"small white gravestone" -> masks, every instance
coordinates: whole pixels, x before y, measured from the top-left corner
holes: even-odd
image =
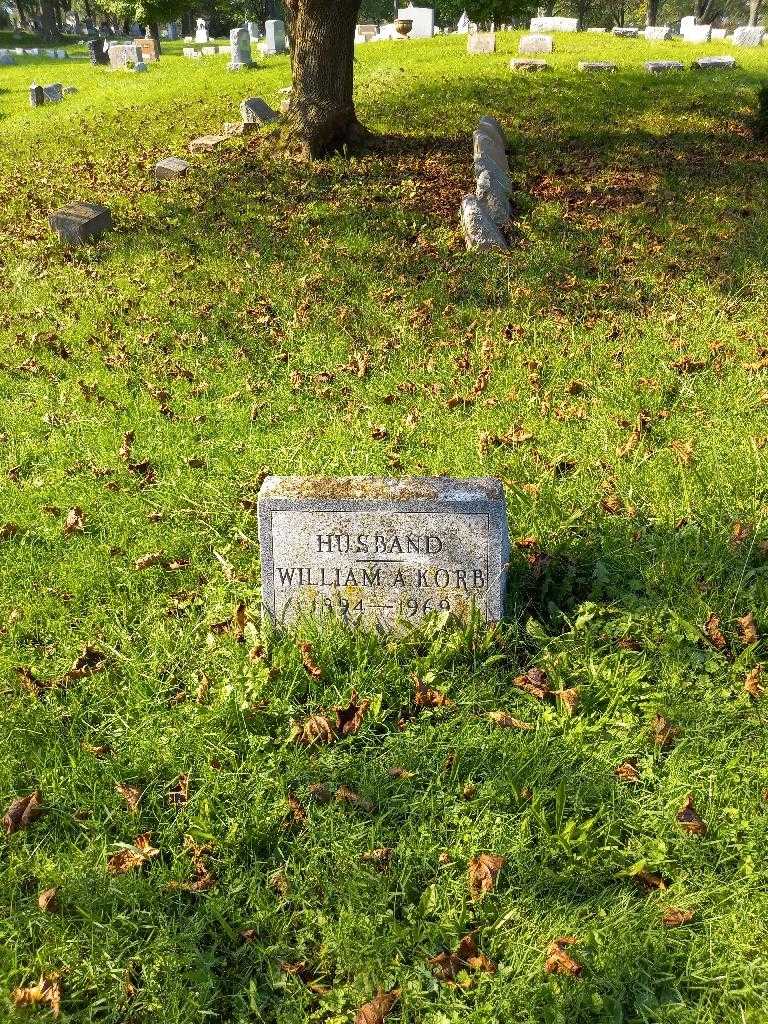
[[[736,59],[732,56],[714,56],[712,57],[703,57],[694,61],[692,65],[694,69],[703,71],[714,70],[733,69],[737,67]]]
[[[110,67],[114,70],[126,69],[139,64],[143,62],[141,48],[136,44],[114,44],[109,47],[108,54]]]
[[[495,32],[476,32],[468,34],[467,43],[467,52],[470,54],[491,54],[495,52],[496,45]]]
[[[409,6],[409,7],[398,9],[398,19],[412,20],[413,26],[407,38],[431,38],[434,34],[434,8],[422,7]]]
[[[724,40],[727,35],[727,30],[724,28],[712,28],[711,33],[711,41]]]
[[[762,45],[765,32],[765,26],[739,26],[734,30],[731,42],[736,46],[749,47],[757,47]]]
[[[646,40],[650,42],[665,41],[671,39],[672,35],[672,31],[670,27],[666,26],[647,26],[643,33]]]
[[[196,24],[195,43],[209,43],[209,34],[206,20],[203,18],[198,18]]]
[[[473,612],[489,624],[503,618],[509,545],[503,487],[497,479],[322,477],[266,477],[259,494],[258,509],[263,608],[279,624],[292,624],[306,616],[336,617],[350,624],[390,632],[417,623],[429,614],[447,613],[465,621]]]
[[[200,56],[199,52],[193,47],[184,47],[182,52],[184,57],[193,58]]]
[[[252,67],[251,44],[250,35],[246,26],[234,29],[230,33],[230,41],[231,61],[228,66],[230,70],[238,70]]]
[[[216,56],[217,52],[216,46],[201,46],[201,52],[203,56]]]
[[[515,58],[510,61],[510,70],[518,72],[537,72],[547,70],[550,66],[547,61],[541,59],[529,58]]]
[[[470,30],[470,20],[466,11],[464,11],[458,21],[456,30],[457,34],[467,34]]]
[[[533,34],[521,36],[519,43],[519,53],[523,54],[546,53],[552,53],[554,50],[554,40],[552,36],[543,34]]]
[[[284,23],[278,19],[267,20],[265,25],[266,39],[261,48],[263,53],[270,55],[282,54],[286,52],[286,39]]]
[[[682,38],[687,42],[694,44],[702,44],[710,41],[711,37],[712,25],[693,25],[687,24],[684,31],[681,29]]]
[[[646,62],[644,66],[646,71],[651,74],[660,74],[673,71],[684,71],[684,66],[682,62],[673,60],[659,60]]]
[[[612,36],[620,38],[637,38],[639,34],[639,30],[635,27],[619,26],[615,26],[612,30]]]
[[[554,31],[577,32],[579,27],[579,23],[577,18],[556,17],[536,17],[530,20],[530,32],[547,32]]]

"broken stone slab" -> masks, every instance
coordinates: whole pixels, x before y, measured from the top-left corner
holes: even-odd
[[[45,101],[45,96],[43,87],[33,83],[29,88],[29,102],[31,107],[35,107],[42,106]]]
[[[66,96],[70,95],[74,95],[78,93],[78,89],[73,86],[63,86],[63,95]]]
[[[765,26],[739,26],[734,30],[731,41],[733,45],[745,47],[758,47],[762,45],[765,32]]]
[[[510,69],[517,72],[535,72],[547,70],[550,66],[547,61],[534,59],[523,59],[517,58],[510,61]]]
[[[672,38],[672,31],[671,27],[665,26],[647,26],[643,31],[644,38],[648,41],[665,41]]]
[[[225,122],[222,129],[224,135],[230,137],[247,135],[257,131],[260,125],[252,122]]]
[[[461,225],[467,248],[472,250],[477,249],[487,249],[505,251],[509,248],[507,241],[500,228],[495,222],[490,211],[476,195],[466,195],[462,202],[460,210]]]
[[[541,34],[524,35],[520,38],[518,50],[520,54],[551,53],[554,51],[554,40],[552,36]]]
[[[644,67],[647,72],[653,74],[658,74],[675,71],[682,71],[686,69],[681,61],[667,60],[645,61]]]
[[[188,148],[191,153],[200,152],[210,152],[216,149],[223,143],[227,141],[226,135],[218,135],[208,134],[193,140],[189,143]]]
[[[691,64],[694,69],[706,71],[710,70],[733,69],[737,67],[737,63],[734,57],[730,56],[715,56],[711,57],[703,57],[696,60]]]
[[[89,240],[98,238],[113,227],[112,217],[109,208],[100,204],[84,203],[73,203],[49,215],[49,223],[51,227],[59,236],[61,240],[71,245],[78,245],[83,244]]]
[[[458,479],[406,477],[398,479],[363,477],[269,477],[264,482],[257,498],[263,608],[278,625],[292,625],[306,618],[337,618],[350,625],[390,633],[418,623],[427,616],[444,613],[466,621],[473,613],[488,624],[504,618],[509,539],[502,481],[491,478]]]
[[[498,188],[485,169],[479,174],[476,184],[476,197],[485,208],[497,226],[502,227],[508,223],[511,217],[511,206],[508,194],[504,191]]]
[[[157,180],[171,180],[181,178],[186,176],[189,170],[190,166],[188,162],[178,157],[168,157],[159,161],[155,166],[154,171],[154,175]]]
[[[483,131],[488,135],[497,138],[502,149],[506,151],[507,145],[506,137],[500,122],[495,118],[489,115],[485,115],[478,121],[478,130]]]
[[[487,157],[494,161],[503,171],[508,172],[509,167],[505,148],[495,133],[490,134],[482,130],[478,130],[473,133],[473,160],[482,160]]]
[[[45,85],[42,87],[44,96],[45,102],[52,102],[57,103],[63,101],[63,87],[59,82],[54,84]]]
[[[279,114],[274,110],[262,99],[258,97],[251,97],[242,101],[240,105],[241,118],[244,123],[265,124],[269,124],[274,123],[279,120]]]
[[[637,38],[640,30],[635,27],[614,26],[612,30],[612,36],[620,38]]]
[[[500,164],[489,152],[484,152],[481,156],[475,157],[473,163],[473,169],[476,182],[484,171],[488,173],[494,189],[499,194],[510,195],[512,188],[508,165],[505,157],[504,163]]]
[[[593,72],[597,73],[604,72],[616,73],[617,66],[614,62],[606,61],[582,61],[578,63],[578,70],[584,72]]]

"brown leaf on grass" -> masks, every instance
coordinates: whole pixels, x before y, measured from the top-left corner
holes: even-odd
[[[415,691],[413,700],[413,704],[419,708],[427,708],[448,707],[453,706],[454,702],[441,692],[430,688],[419,678],[414,676]]]
[[[370,700],[359,701],[357,692],[353,689],[347,707],[335,707],[336,719],[336,731],[338,736],[342,737],[356,733],[359,729],[370,706]]]
[[[135,438],[135,434],[132,430],[126,432],[123,437],[122,443],[118,453],[119,458],[126,462],[130,461],[133,445]]]
[[[574,687],[558,691],[554,694],[560,702],[568,717],[573,716],[578,706],[580,698],[580,692],[578,687]]]
[[[393,852],[393,848],[379,848],[367,851],[360,855],[361,862],[372,864],[380,870],[385,870],[389,865]]]
[[[140,571],[154,566],[164,561],[166,554],[162,549],[157,551],[148,553],[141,556],[135,560],[134,565],[135,570]]]
[[[643,869],[632,875],[635,882],[643,889],[648,892],[657,890],[662,891],[667,889],[669,884],[666,879],[659,875]]]
[[[722,651],[727,650],[728,645],[725,637],[720,628],[720,618],[712,612],[705,623],[704,630],[705,634],[713,647],[718,651]]]
[[[513,681],[515,686],[525,691],[539,700],[543,700],[551,694],[548,678],[545,672],[539,668],[532,667],[525,674],[515,677]]]
[[[307,814],[305,809],[299,798],[294,794],[288,791],[287,800],[290,812],[287,823],[289,825],[301,825],[307,820]]]
[[[198,683],[195,698],[197,704],[203,704],[209,695],[211,683],[209,678],[204,671],[198,671]]]
[[[662,919],[663,925],[668,928],[675,928],[690,923],[694,917],[694,913],[690,911],[672,908],[668,908],[664,913]]]
[[[336,791],[335,796],[336,802],[344,804],[358,808],[368,813],[373,813],[375,810],[375,805],[371,802],[343,783]]]
[[[301,723],[294,722],[295,741],[300,745],[309,746],[315,744],[330,744],[336,739],[333,726],[326,716],[318,713],[310,716]]]
[[[3,819],[3,824],[6,835],[10,835],[27,827],[40,817],[44,813],[40,791],[35,791],[29,795],[14,800],[9,807]]]
[[[667,749],[672,746],[680,734],[680,729],[670,723],[666,717],[658,713],[652,719],[651,730],[652,736],[655,744],[662,749]]]
[[[749,611],[744,616],[737,618],[737,626],[741,642],[744,646],[748,646],[758,643],[760,638],[753,612]]]
[[[310,677],[317,679],[322,677],[322,670],[315,662],[313,658],[313,649],[311,644],[305,641],[300,643],[298,648],[300,653],[303,666]]]
[[[84,531],[84,515],[81,507],[73,507],[68,511],[63,528],[63,533],[68,536],[80,532]]]
[[[42,694],[49,684],[38,679],[27,666],[21,666],[14,669],[14,670],[19,679],[24,690],[33,697],[39,698]]]
[[[137,812],[142,794],[141,788],[132,785],[120,783],[115,788],[125,801],[132,812]]]
[[[96,745],[83,741],[81,744],[81,749],[85,752],[97,758],[100,758],[109,756],[111,752],[111,748],[108,744]]]
[[[730,539],[730,543],[732,547],[737,547],[749,540],[752,535],[753,529],[751,525],[737,521],[731,526]]]
[[[392,778],[405,780],[414,778],[416,774],[399,766],[393,766],[389,769],[388,773]]]
[[[477,943],[477,929],[462,937],[455,951],[451,952],[446,951],[428,959],[428,963],[432,967],[433,973],[439,980],[452,981],[460,971],[475,970],[482,971],[492,974],[496,973],[496,965],[487,957],[479,951]]]
[[[487,713],[487,717],[492,723],[502,728],[511,728],[529,731],[534,730],[535,726],[529,723],[517,719],[507,712],[502,710],[498,710]]]
[[[0,541],[5,541],[15,536],[19,533],[19,529],[18,525],[12,522],[6,522],[0,526]]]
[[[390,1013],[400,997],[401,989],[393,989],[388,992],[380,992],[376,997],[359,1008],[355,1017],[354,1024],[381,1024]]]
[[[58,1017],[60,1013],[62,992],[59,973],[51,973],[41,977],[37,985],[29,987],[22,987],[14,989],[11,993],[10,998],[13,1006],[17,1008],[38,1006],[48,1004],[54,1017]]]
[[[107,656],[98,650],[90,646],[86,646],[81,654],[77,657],[70,670],[67,671],[62,678],[62,682],[72,681],[85,678],[103,670],[106,664]]]
[[[563,936],[553,940],[547,948],[547,959],[545,965],[546,973],[561,974],[579,977],[583,970],[583,965],[574,959],[568,952],[568,947],[577,942],[576,938],[569,936]]]
[[[202,860],[195,860],[193,871],[193,875],[190,881],[184,882],[172,881],[168,883],[167,889],[171,891],[185,892],[195,894],[208,891],[214,887],[216,883],[216,877],[209,869]]]
[[[676,818],[683,830],[690,834],[702,836],[706,835],[707,831],[707,827],[705,823],[698,815],[693,805],[693,797],[688,795],[681,810],[677,813]]]
[[[39,909],[44,912],[51,913],[55,913],[59,910],[58,893],[57,889],[54,887],[46,890],[40,893],[37,900]]]
[[[332,794],[324,784],[320,783],[313,783],[308,786],[308,793],[311,798],[319,803],[326,804],[332,801]]]
[[[625,783],[636,783],[640,781],[640,776],[635,764],[630,761],[626,761],[614,769],[615,776]]]
[[[182,773],[177,779],[168,794],[168,801],[171,806],[181,807],[187,803],[189,799],[189,795],[190,781],[188,773]]]
[[[762,678],[762,666],[758,665],[748,672],[744,682],[744,690],[751,696],[756,699],[761,698],[764,694],[765,690],[761,682]]]
[[[244,632],[247,619],[246,603],[240,601],[237,606],[233,618],[233,631],[238,642],[243,643],[245,639]]]
[[[470,859],[468,868],[469,878],[469,888],[472,899],[480,899],[494,889],[498,874],[506,862],[505,857],[484,853]]]
[[[131,846],[122,849],[109,857],[107,861],[107,870],[109,874],[114,876],[124,874],[132,870],[140,869],[152,858],[158,856],[160,851],[151,845],[151,833],[144,833],[136,838]]]

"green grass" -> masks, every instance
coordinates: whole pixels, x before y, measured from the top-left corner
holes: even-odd
[[[0,802],[40,789],[48,814],[0,846],[0,1019],[15,1019],[10,992],[61,971],[63,1022],[346,1022],[379,988],[403,990],[391,1021],[704,1024],[768,1022],[767,708],[743,691],[745,674],[765,659],[765,641],[742,645],[735,620],[750,610],[768,631],[766,300],[768,296],[768,150],[751,136],[757,90],[767,74],[763,50],[737,50],[738,72],[646,77],[644,59],[730,52],[729,48],[559,35],[551,73],[525,77],[507,70],[519,36],[504,33],[496,56],[468,58],[461,38],[360,46],[356,88],[360,117],[381,136],[368,156],[313,166],[283,160],[271,135],[234,140],[215,154],[195,156],[185,182],[155,185],[152,164],[236,116],[241,98],[259,94],[275,106],[290,74],[287,58],[231,75],[222,56],[192,64],[176,44],[142,77],[31,59],[0,71],[0,521],[19,526],[0,546]],[[416,637],[385,642],[333,632],[309,637],[323,676],[308,676],[293,638],[273,635],[260,620],[254,498],[265,467],[273,472],[497,474],[505,480],[509,508],[513,550],[509,619],[498,631],[432,626]],[[457,231],[458,202],[471,185],[471,130],[481,113],[497,115],[510,135],[518,232],[508,257],[466,254]],[[117,229],[94,247],[66,251],[47,229],[47,211],[75,199],[108,203]],[[373,703],[360,731],[327,748],[303,749],[292,740],[292,721],[345,702],[353,689]],[[470,972],[453,985],[434,978],[427,959],[451,948],[474,926],[497,973]],[[544,668],[554,689],[579,687],[581,702],[571,717],[559,701],[538,702],[512,683],[530,665]],[[88,644],[108,657],[102,671],[30,694],[15,669],[59,681]],[[160,853],[142,871],[110,877],[106,859],[146,831]],[[216,886],[196,896],[168,888],[193,876],[184,836],[208,845]],[[470,900],[467,862],[483,851],[507,858],[493,893]],[[546,948],[558,936],[573,935],[581,978],[545,974]],[[78,87],[61,105],[29,109],[26,91],[33,77]],[[455,706],[412,714],[414,673],[449,695]],[[351,786],[376,809],[313,801],[310,785]],[[686,835],[674,819],[689,792],[709,829],[705,837]],[[230,617],[239,600],[249,608],[245,642],[209,627]],[[675,745],[661,751],[648,733],[657,712],[681,729]],[[616,59],[621,69],[610,78],[578,74],[578,59]],[[159,549],[188,568],[134,570],[135,559]],[[536,726],[534,732],[495,728],[484,716],[499,708]],[[702,634],[709,614],[719,615],[729,648],[718,652]],[[135,432],[131,462],[150,460],[154,484],[118,454],[128,431]],[[667,891],[643,892],[632,876],[644,868],[669,880]],[[534,438],[513,448],[488,441],[518,424]],[[691,924],[667,930],[660,921],[669,906],[695,912]],[[384,872],[359,857],[380,846],[394,849]],[[186,772],[190,801],[172,807],[167,793]],[[640,783],[619,782],[613,768],[633,757]],[[135,814],[114,789],[119,783],[142,788]],[[57,887],[59,913],[38,910],[38,893]],[[83,510],[84,531],[63,535],[68,509]],[[302,800],[307,821],[289,825],[289,793]],[[316,987],[279,968],[302,960]]]

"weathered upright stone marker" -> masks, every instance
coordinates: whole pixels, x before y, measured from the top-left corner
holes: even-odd
[[[475,608],[482,619],[491,623],[503,617],[509,545],[503,488],[498,479],[335,477],[267,477],[259,493],[258,510],[262,573],[262,603],[277,623],[291,623],[305,615],[336,615],[351,623],[388,631],[408,623],[416,623],[430,613],[448,612],[463,619]]]
[[[238,70],[252,67],[251,42],[249,31],[245,26],[231,30],[230,35],[230,45],[231,61],[229,65],[229,70]]]
[[[113,227],[111,213],[108,207],[99,204],[87,203],[74,203],[48,215],[50,225],[63,241],[71,245],[80,245],[91,239],[96,239]]]

